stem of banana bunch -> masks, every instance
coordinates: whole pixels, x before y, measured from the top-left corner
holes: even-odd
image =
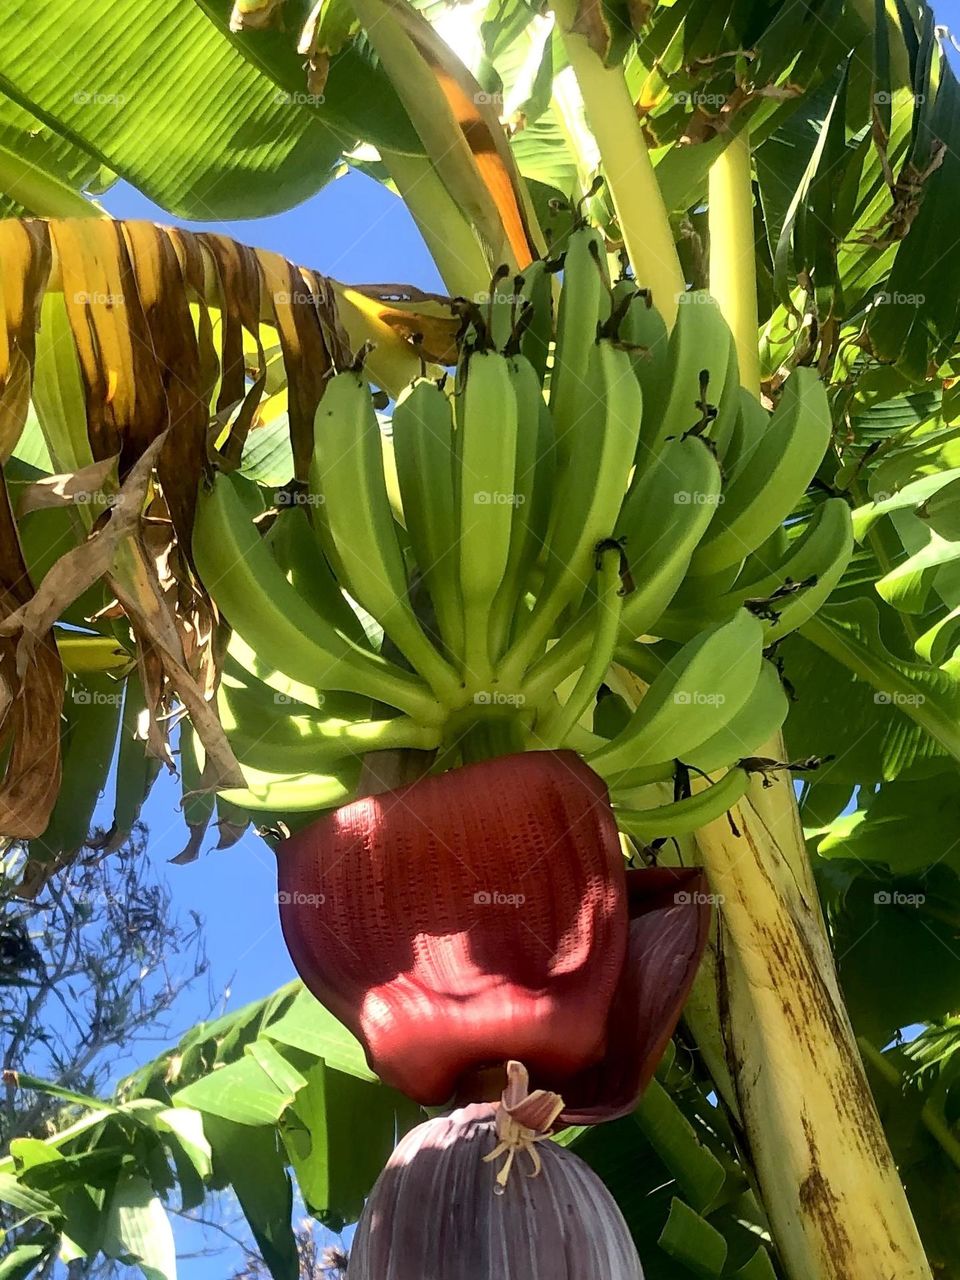
[[[840,989],[806,848],[792,779],[784,772],[766,788],[759,780],[729,815],[700,829],[695,839],[718,906],[717,955],[712,972],[720,1037],[744,1143],[780,1255],[790,1280],[929,1280],[931,1273],[874,1102]],[[711,281],[736,340],[742,382],[758,395],[756,289],[749,142],[744,136],[722,154],[710,176]],[[779,733],[760,753],[784,760],[784,741]],[[700,1008],[699,1017],[709,1031],[711,1019]]]
[[[578,12],[577,0],[553,0],[552,6],[564,41],[565,49],[583,99],[586,117],[599,149],[603,175],[612,198],[623,241],[639,285],[647,288],[669,329],[676,319],[679,295],[687,288],[669,221],[637,114],[621,66],[607,67],[586,37],[571,30]]]
[[[489,291],[492,269],[471,224],[450,194],[427,156],[411,156],[381,148],[380,156],[401,198],[415,220],[450,295],[470,298]]]
[[[756,248],[754,230],[750,137],[746,129],[731,140],[709,170],[709,231],[710,235],[709,290],[719,304],[733,335],[738,358],[741,385],[756,396],[760,388],[759,327],[755,267]],[[713,253],[714,240],[719,251]]]

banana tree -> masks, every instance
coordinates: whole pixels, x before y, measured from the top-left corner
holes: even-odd
[[[134,734],[162,761],[169,713],[182,714],[181,767],[195,850],[214,811],[226,841],[249,819],[290,828],[437,759],[441,768],[506,750],[572,747],[607,780],[634,861],[702,861],[718,906],[716,931],[687,1012],[687,1027],[727,1109],[734,1145],[788,1276],[930,1275],[873,1101],[834,967],[829,940],[850,927],[849,893],[831,899],[825,927],[792,785],[777,764],[834,753],[803,798],[821,849],[915,872],[871,841],[879,825],[923,810],[922,779],[952,788],[958,754],[951,598],[950,385],[958,315],[945,210],[957,188],[956,87],[928,13],[834,4],[730,12],[714,6],[556,6],[552,20],[519,3],[484,16],[364,0],[349,7],[181,2],[134,24],[103,2],[44,7],[70,54],[66,68],[36,58],[37,14],[16,3],[0,40],[8,212],[96,214],[84,195],[119,172],[175,213],[234,216],[286,207],[321,185],[341,156],[395,187],[414,214],[456,303],[395,286],[358,291],[219,238],[102,221],[6,224],[3,234],[6,656],[11,667],[4,830],[30,842],[33,887],[82,840],[96,790],[82,752],[63,751],[65,785],[56,801],[63,688],[72,740],[82,743],[97,679],[124,679],[124,709],[97,726],[111,750],[122,724],[116,829],[123,829],[153,775]],[[457,429],[474,485],[437,509],[452,407],[435,374],[459,360]],[[394,450],[383,453],[364,378],[350,371],[365,343],[364,376],[392,397],[423,376],[393,414]],[[692,1214],[693,1267],[731,1268]],[[205,69],[203,94],[178,92],[182,47]],[[464,493],[525,497],[475,514],[464,520]],[[819,678],[850,717],[816,715]],[[548,371],[552,448],[543,451],[541,385]],[[787,708],[772,658],[800,692],[779,739]],[[602,450],[576,428],[600,406]],[[659,1237],[676,1250],[685,1232],[671,1209]],[[864,763],[862,743],[879,719],[882,747]],[[602,1168],[602,1130],[578,1138]],[[675,759],[709,777],[709,787],[677,774]],[[850,560],[849,504],[861,545]],[[144,68],[169,95],[144,93]],[[860,786],[856,816],[837,817]],[[504,436],[489,437],[490,404]],[[152,140],[163,121],[164,164]]]

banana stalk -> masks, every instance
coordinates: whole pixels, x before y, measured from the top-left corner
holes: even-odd
[[[746,1141],[773,1234],[791,1280],[930,1280],[931,1274],[873,1100],[837,983],[816,899],[802,889],[776,839],[748,798],[728,815],[704,827],[696,836],[713,894],[718,896],[722,951],[716,975],[723,1041]]]
[[[741,385],[756,396],[760,383],[759,348],[757,338],[759,328],[756,285],[754,267],[756,252],[754,237],[753,202],[749,134],[745,131],[733,138],[711,167],[709,173],[709,224],[711,247],[715,245],[717,251],[710,254],[709,271],[710,292],[719,304],[733,336],[738,358]],[[753,276],[753,289],[749,288],[748,276]]]
[[[873,1099],[839,986],[804,840],[792,780],[784,772],[765,789],[758,780],[730,814],[703,827],[695,837],[718,907],[718,948],[713,976],[726,1064],[753,1169],[779,1252],[791,1280],[929,1280],[931,1274]],[[733,331],[743,386],[758,395],[755,259],[748,142],[735,140],[715,165],[710,177],[711,286]],[[783,760],[783,738],[778,734],[762,753]],[[702,1027],[711,1028],[709,1013],[698,1007]]]
[[[401,198],[413,217],[435,262],[450,295],[474,298],[489,290],[492,271],[470,221],[449,193],[428,157],[406,155],[381,148],[380,155]]]
[[[620,66],[607,67],[585,36],[572,31],[577,15],[576,0],[555,0],[552,5],[583,100],[586,116],[602,157],[602,170],[613,201],[624,242],[639,285],[651,290],[655,304],[670,329],[676,318],[679,297],[687,289],[669,222],[634,105]]]

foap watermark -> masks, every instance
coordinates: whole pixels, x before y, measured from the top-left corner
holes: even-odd
[[[922,104],[926,101],[926,96],[922,94],[915,94],[905,88],[901,88],[892,92],[880,90],[872,94],[872,101],[878,105],[892,105],[901,102],[910,102]]]
[[[524,300],[521,294],[503,292],[496,290],[492,291],[478,291],[473,296],[473,300],[477,305],[484,306],[493,303],[515,306],[521,304]]]
[[[319,305],[321,300],[316,294],[306,291],[292,291],[278,290],[273,293],[274,302],[278,305],[310,305],[315,307]]]
[[[674,502],[678,505],[713,506],[722,505],[726,497],[721,493],[710,493],[694,491],[679,491],[674,494]]]
[[[294,704],[297,700],[291,696],[277,690],[273,695],[274,704],[278,706],[288,706]],[[317,707],[322,707],[326,701],[324,693],[316,690],[313,694]]]
[[[921,893],[907,893],[896,890],[879,890],[873,894],[874,905],[884,905],[918,907],[923,905],[926,900],[926,895]]]
[[[121,107],[125,105],[128,100],[124,94],[79,91],[73,94],[73,102],[78,105],[88,105]]]
[[[919,307],[926,303],[926,295],[921,293],[908,293],[896,291],[892,292],[881,291],[874,295],[873,306],[892,305]]]
[[[83,490],[77,490],[71,496],[71,500],[74,505],[83,505],[100,506],[112,508],[119,508],[123,506],[126,500],[122,493],[110,493],[100,490],[89,491]]]
[[[716,692],[710,692],[697,690],[691,691],[680,690],[674,693],[673,698],[674,703],[680,705],[713,706],[721,706],[725,704],[726,698],[724,694]]]
[[[110,293],[95,291],[79,291],[73,294],[74,303],[78,305],[114,307],[123,305],[126,297],[121,293]]]
[[[706,905],[718,907],[723,905],[725,901],[725,896],[721,894],[706,893],[701,891],[679,891],[674,894],[674,902],[678,905]]]
[[[526,897],[522,894],[510,894],[495,890],[482,890],[474,893],[473,900],[476,905],[487,906],[510,906],[515,908],[525,905]]]
[[[706,305],[715,306],[716,304],[712,296],[702,289],[696,289],[677,293],[673,298],[678,306],[693,306]]]
[[[701,91],[696,90],[692,91],[681,91],[674,94],[673,99],[679,105],[700,107],[721,108],[728,102],[727,96],[719,93],[705,93]]]
[[[524,705],[526,700],[525,695],[518,693],[513,693],[500,690],[481,690],[472,695],[474,704],[480,706],[504,706],[519,707]]]
[[[289,488],[282,488],[275,491],[273,505],[278,508],[295,507],[316,507],[324,505],[325,501],[324,495],[312,492]]]
[[[885,691],[881,690],[874,693],[873,701],[878,705],[911,706],[923,705],[926,700],[925,695],[918,693],[905,693],[898,691]]]
[[[76,688],[71,691],[71,699],[76,705],[93,706],[119,706],[122,702],[122,692],[110,693],[99,690],[93,690],[81,688]]]
[[[322,106],[325,102],[325,95],[321,93],[314,93],[303,91],[290,92],[284,91],[278,91],[274,96],[274,102],[279,105],[292,106]]]
[[[280,890],[275,894],[275,902],[279,905],[284,905],[320,907],[326,903],[326,895],[321,893],[309,893],[297,890],[292,892]]]
[[[479,505],[497,505],[522,506],[526,500],[525,495],[520,493],[509,493],[485,491],[476,491],[474,495],[474,504]]]
[[[501,109],[504,102],[504,97],[503,93],[498,91],[492,92],[487,92],[482,90],[473,95],[473,100],[476,105],[493,105]]]

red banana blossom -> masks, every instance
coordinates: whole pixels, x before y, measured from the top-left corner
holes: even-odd
[[[487,760],[346,805],[283,842],[278,851],[281,923],[290,954],[307,988],[363,1042],[371,1068],[385,1081],[424,1105],[441,1105],[455,1095],[468,1102],[479,1072],[515,1059],[525,1064],[535,1085],[563,1093],[566,1123],[590,1123],[628,1113],[651,1075],[679,1016],[705,944],[709,918],[703,873],[696,869],[626,870],[605,784],[572,751],[527,753]]]

